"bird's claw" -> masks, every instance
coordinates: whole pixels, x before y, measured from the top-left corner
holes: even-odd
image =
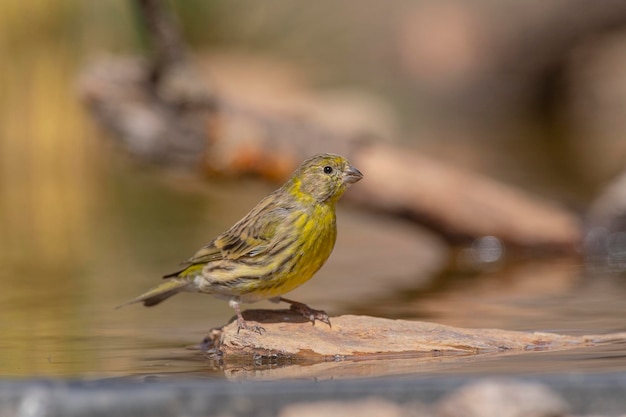
[[[266,332],[265,328],[259,325],[249,325],[246,321],[242,319],[238,319],[237,322],[237,334],[239,334],[240,330],[243,329],[249,330],[253,332],[257,333],[260,335]]]
[[[332,327],[328,314],[325,311],[313,309],[302,303],[291,303],[290,309],[301,314],[315,325],[315,320],[322,322],[326,324],[330,327]]]

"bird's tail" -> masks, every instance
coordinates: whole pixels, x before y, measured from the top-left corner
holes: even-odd
[[[139,302],[143,302],[144,306],[153,306],[178,293],[185,290],[185,287],[190,285],[189,280],[169,279],[143,294],[124,303],[115,307],[116,309],[131,304]]]

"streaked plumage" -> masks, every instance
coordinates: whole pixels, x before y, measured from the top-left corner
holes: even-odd
[[[302,163],[283,186],[266,197],[243,218],[228,230],[200,249],[185,264],[183,269],[165,276],[166,281],[144,294],[126,303],[143,302],[145,306],[155,305],[181,291],[208,293],[227,300],[236,311],[239,328],[248,328],[240,312],[239,304],[268,299],[286,302],[315,323],[316,319],[330,324],[328,317],[323,311],[312,309],[301,303],[282,298],[281,295],[291,291],[311,278],[327,260],[333,249],[336,237],[335,205],[350,184],[359,181],[363,175],[342,156],[321,153]],[[252,329],[261,332],[259,326]]]

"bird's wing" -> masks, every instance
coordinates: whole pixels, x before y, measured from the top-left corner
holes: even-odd
[[[198,250],[191,258],[186,261],[187,264],[202,264],[223,259],[223,255],[221,250],[215,245],[215,241],[213,241]]]
[[[201,270],[206,263],[223,259],[223,254],[219,249],[215,247],[214,242],[211,242],[198,250],[191,258],[181,264],[181,268],[173,272],[163,276],[164,279],[179,277],[193,276],[196,273]]]
[[[224,259],[229,259],[233,260],[245,257],[254,257],[264,253],[272,246],[289,213],[286,209],[278,207],[269,208],[270,207],[251,213],[230,229],[215,239],[214,243],[215,247],[219,249]]]
[[[286,210],[271,206],[264,200],[247,215],[231,228],[197,251],[186,263],[187,265],[202,264],[227,259],[237,259],[243,256],[255,256],[264,252],[275,235],[276,225],[282,222],[285,216],[281,214]]]
[[[289,209],[277,206],[269,199],[265,199],[246,216],[227,231],[221,234],[214,240],[200,249],[183,264],[183,268],[173,273],[163,276],[167,278],[193,274],[207,263],[226,259],[235,260],[244,257],[254,257],[265,252],[273,245],[280,234],[280,228],[288,224]]]

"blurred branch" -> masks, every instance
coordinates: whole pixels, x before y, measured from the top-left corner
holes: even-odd
[[[240,111],[233,105],[229,105],[227,110],[215,115],[220,131],[213,132],[206,163],[207,170],[230,174],[251,173],[281,180],[287,177],[301,160],[315,153],[333,152],[345,155],[365,174],[365,179],[346,194],[345,198],[376,210],[409,217],[454,240],[463,240],[492,235],[515,247],[538,247],[560,251],[575,251],[581,239],[581,227],[578,217],[563,208],[518,189],[474,173],[468,172],[405,149],[371,140],[359,135],[343,136],[303,122]]]
[[[174,15],[166,8],[161,0],[135,0],[138,6],[139,14],[145,26],[153,52],[151,59],[151,72],[149,78],[159,99],[170,106],[175,107],[185,107],[189,111],[197,108],[211,110],[216,103],[203,78],[198,75],[190,60],[186,45],[183,40],[181,32]]]
[[[280,181],[288,176],[300,161],[318,152],[336,152],[347,156],[365,173],[366,179],[345,196],[368,207],[416,219],[447,236],[462,239],[493,235],[514,246],[551,248],[572,251],[580,241],[580,228],[577,217],[565,210],[514,188],[401,149],[375,142],[360,135],[346,136],[298,119],[268,115],[259,110],[246,108],[223,97],[219,98],[219,110],[206,119],[209,123],[196,127],[203,135],[196,135],[188,144],[194,148],[180,149],[181,142],[170,139],[189,126],[182,124],[182,116],[175,120],[161,117],[163,109],[154,103],[141,82],[144,69],[136,60],[120,60],[97,64],[84,73],[82,91],[92,111],[132,153],[142,159],[151,159],[152,145],[158,145],[157,156],[166,158],[165,163],[180,163],[185,161],[177,158],[181,151],[194,155],[207,171],[227,175],[253,174]]]
[[[217,97],[204,88],[204,82],[192,69],[173,18],[167,14],[158,0],[139,0],[156,52],[153,62],[159,75],[150,83],[145,82],[151,68],[137,59],[107,59],[90,65],[82,74],[81,91],[85,102],[96,118],[136,157],[162,164],[188,166],[201,163],[206,171],[230,174],[254,173],[275,179],[284,179],[302,159],[319,152],[336,152],[347,156],[365,173],[366,179],[347,195],[363,205],[416,219],[447,236],[467,238],[494,235],[513,245],[527,247],[548,247],[571,252],[580,241],[580,227],[576,216],[563,209],[496,181],[465,172],[408,151],[377,143],[358,134],[338,133],[313,123],[246,107],[225,97]]]
[[[156,163],[167,165],[193,165],[199,162],[204,151],[207,135],[206,126],[212,113],[216,111],[217,102],[203,78],[199,76],[191,61],[174,17],[164,6],[162,0],[135,0],[141,20],[145,25],[148,40],[154,53],[149,62],[134,59],[124,60],[106,58],[90,65],[81,78],[80,87],[83,98],[95,117],[136,157]]]
[[[160,0],[135,0],[139,10],[139,15],[142,19],[147,30],[153,50],[155,66],[155,70],[162,72],[167,72],[168,68],[179,65],[186,65],[187,58],[186,47],[182,39],[179,28],[172,14],[168,13]]]
[[[351,197],[367,206],[388,212],[405,215],[429,225],[449,237],[465,239],[483,236],[495,236],[512,246],[572,251],[576,249],[581,237],[580,223],[577,217],[563,208],[518,189],[499,182],[402,149],[383,145],[360,148],[353,156],[354,162],[366,175],[367,180],[351,191]]]

